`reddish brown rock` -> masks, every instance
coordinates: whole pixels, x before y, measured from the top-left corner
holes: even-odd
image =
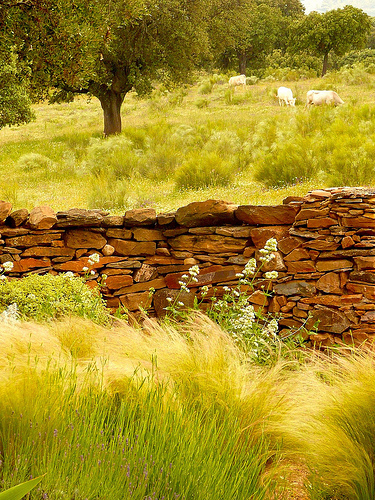
[[[143,283],[137,283],[127,287],[122,288],[116,292],[115,291],[115,295],[122,296],[130,293],[134,293],[142,291],[149,291],[151,287],[152,288],[156,289],[165,288],[166,286],[165,279],[163,278],[159,278]]]
[[[298,208],[297,206],[289,205],[267,206],[251,206],[248,205],[244,206],[239,206],[235,213],[237,219],[250,225],[289,225],[293,224]]]
[[[351,218],[347,217],[343,217],[341,220],[341,225],[345,227],[362,228],[360,229],[367,228],[375,228],[375,221],[371,219],[366,217],[358,217]]]
[[[294,280],[285,283],[281,283],[274,285],[273,289],[277,294],[289,296],[294,295],[298,295],[310,297],[316,293],[316,288],[314,283],[309,283],[305,281],[301,280]]]
[[[143,292],[137,293],[131,293],[120,297],[121,302],[123,306],[127,308],[129,311],[146,310],[151,307],[152,301],[152,294],[147,291]]]
[[[156,213],[154,209],[148,208],[138,209],[130,210],[125,213],[124,220],[124,226],[129,226],[129,227],[149,225],[155,224],[156,220]]]
[[[105,238],[99,233],[90,231],[88,230],[74,229],[66,231],[65,239],[65,243],[67,247],[79,249],[81,248],[100,249],[104,247],[107,242]]]
[[[127,256],[150,256],[155,255],[156,247],[156,242],[140,242],[124,240],[110,239],[108,243],[114,247],[117,254]]]
[[[162,233],[161,230],[153,229],[140,228],[136,228],[132,230],[134,237],[134,239],[137,241],[147,242],[151,241],[155,241],[164,240],[165,238]]]
[[[108,215],[103,217],[103,227],[122,227],[123,225],[123,216],[112,216]]]
[[[30,247],[25,250],[22,254],[23,257],[52,257],[65,256],[73,258],[75,253],[74,249],[63,247]]]
[[[103,215],[109,213],[98,210],[90,210],[74,208],[64,212],[60,212],[56,213],[57,221],[56,227],[62,228],[65,227],[97,227],[103,224]]]
[[[134,274],[134,281],[137,282],[144,282],[149,281],[157,277],[158,271],[157,273],[157,268],[144,263]]]
[[[215,233],[223,236],[229,236],[237,238],[249,238],[251,229],[250,227],[243,226],[239,226],[235,227],[231,226],[233,227],[222,227],[216,228],[216,229]]]
[[[275,271],[286,271],[287,269],[284,263],[284,261],[280,252],[273,252],[273,259],[272,259],[268,262],[264,262],[262,266],[262,272]],[[261,261],[259,259],[261,255],[258,250],[256,253],[256,258],[259,266]]]
[[[318,309],[313,309],[310,313],[310,317],[306,323],[306,327],[308,330],[312,329],[316,327],[318,331],[340,334],[349,328],[350,323],[346,316],[342,313],[336,310],[331,309],[327,307],[323,307]]]
[[[153,302],[157,317],[161,317],[165,316],[167,312],[165,308],[172,305],[170,304],[175,304],[178,310],[185,310],[193,307],[194,303],[195,294],[192,290],[190,293],[184,292],[178,290],[162,289],[155,292]],[[184,304],[182,307],[176,304],[180,302]],[[170,301],[166,299],[171,299]]]
[[[322,228],[326,228],[335,225],[339,222],[335,219],[328,217],[321,217],[323,218],[309,219],[307,222],[307,226],[309,229]]]
[[[115,249],[112,245],[106,244],[101,250],[104,256],[110,256],[114,254],[115,250]]]
[[[13,228],[17,227],[24,223],[27,219],[29,215],[29,213],[27,209],[21,209],[10,213],[10,214],[6,219],[6,224]],[[1,223],[1,219],[0,217],[0,221]]]
[[[316,288],[327,293],[334,293],[332,294],[342,293],[340,282],[340,278],[338,273],[330,272],[326,274],[319,278],[316,284]]]
[[[50,245],[53,241],[61,239],[61,234],[51,233],[41,233],[39,234],[27,234],[22,236],[18,236],[13,238],[8,238],[4,241],[6,241],[6,245],[10,246],[23,248],[26,247],[30,247],[40,245]]]
[[[0,201],[0,223],[3,223],[11,213],[12,205],[11,203],[4,201]]]
[[[371,300],[375,300],[375,286],[373,285],[362,284],[356,283],[347,282],[346,287],[347,290],[356,294],[363,294],[367,299]]]
[[[354,257],[353,261],[354,260],[356,267],[357,270],[360,271],[368,269],[375,269],[375,256],[370,256],[368,257]]]
[[[322,217],[328,214],[329,212],[329,207],[324,207],[326,208],[316,209],[306,208],[302,208],[296,216],[294,221],[306,220],[318,217]]]
[[[227,266],[225,267],[217,265],[216,267],[215,265],[202,270],[196,277],[197,281],[186,280],[186,282],[190,281],[188,285],[189,288],[193,288],[214,283],[224,282],[236,279],[236,275],[238,272],[238,268],[231,266]],[[173,289],[178,289],[182,286],[178,283],[182,280],[182,275],[185,273],[177,273],[173,274],[170,274],[165,277],[165,282],[167,287]]]
[[[25,273],[37,268],[43,268],[47,267],[51,265],[51,261],[48,259],[45,260],[32,258],[27,258],[16,262],[13,262],[14,266],[13,267],[12,272],[17,273]]]
[[[349,248],[353,246],[354,246],[355,243],[352,237],[350,236],[345,236],[342,240],[341,245],[343,249]]]
[[[302,248],[299,248],[292,250],[289,254],[284,257],[284,261],[287,262],[291,262],[295,261],[306,260],[310,258],[310,254],[309,253],[306,249]]]
[[[169,244],[174,250],[194,252],[220,253],[221,252],[242,252],[246,246],[247,240],[238,238],[234,238],[217,235],[210,235],[204,236],[185,234],[169,240]]]
[[[316,262],[316,269],[320,272],[332,271],[336,270],[345,269],[351,269],[353,268],[353,264],[350,260],[344,259],[338,259],[336,260],[321,260]]]
[[[289,235],[288,227],[284,226],[269,226],[271,227],[257,228],[253,228],[251,231],[251,238],[256,248],[259,249],[263,248],[267,240],[274,237],[277,241],[281,240]]]
[[[336,250],[339,246],[339,244],[333,241],[328,241],[324,239],[317,239],[314,241],[309,241],[303,244],[303,247],[306,248],[314,250],[326,250],[324,251],[332,250]]]
[[[207,226],[212,226],[226,224],[235,224],[235,217],[234,213],[238,206],[221,200],[208,200],[203,202],[194,202],[184,207],[178,209],[175,216],[176,222],[182,226],[190,227]]]
[[[286,262],[288,273],[294,274],[299,273],[311,273],[316,271],[314,264],[314,262],[310,260],[305,260],[307,261]]]
[[[48,206],[41,206],[33,209],[30,213],[28,221],[29,228],[42,230],[51,228],[57,223],[57,219],[56,215],[52,209]]]
[[[168,256],[159,255],[155,255],[155,256],[148,257],[143,261],[146,263],[150,265],[170,265],[181,264],[181,260]]]
[[[109,238],[114,238],[119,239],[130,240],[132,237],[132,231],[128,229],[120,228],[111,228],[106,231],[106,236]]]
[[[262,291],[261,290],[257,290],[249,296],[248,300],[250,303],[259,305],[263,307],[268,306],[270,302],[270,300],[266,294]]]
[[[303,241],[299,238],[293,237],[287,237],[278,241],[278,249],[284,254],[288,254],[295,249],[301,246]]]
[[[111,290],[117,290],[123,287],[132,285],[133,283],[133,279],[131,276],[127,275],[116,275],[112,276],[108,276],[105,281],[105,286]]]

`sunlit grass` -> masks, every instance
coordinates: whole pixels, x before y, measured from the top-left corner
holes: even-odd
[[[31,498],[39,498],[43,493],[50,498],[118,498],[185,499],[250,498],[262,500],[275,499],[275,492],[281,495],[285,487],[278,448],[264,431],[267,422],[274,419],[283,408],[276,382],[278,369],[266,371],[248,364],[245,356],[225,333],[207,319],[197,318],[181,331],[149,321],[143,331],[122,324],[110,330],[88,322],[74,319],[48,325],[27,324],[1,327],[0,346],[0,429],[2,457],[2,485],[7,487],[33,476],[47,472],[40,489],[31,494]]]
[[[344,137],[358,134],[356,141],[361,143],[362,134],[372,134],[375,75],[357,73],[329,75],[324,79],[315,79],[290,82],[259,82],[244,89],[237,88],[229,94],[226,83],[215,83],[215,79],[198,78],[196,85],[170,92],[156,91],[150,99],[138,99],[134,93],[127,94],[122,108],[123,136],[132,142],[132,146],[122,157],[120,170],[114,165],[101,164],[98,178],[98,166],[92,163],[93,147],[99,142],[107,143],[102,137],[102,111],[98,101],[79,98],[73,103],[57,105],[40,104],[35,106],[36,121],[29,124],[0,130],[0,198],[12,201],[15,209],[47,204],[57,211],[73,207],[109,209],[113,213],[122,213],[125,209],[151,205],[159,212],[174,210],[184,204],[209,198],[220,198],[239,204],[279,204],[285,196],[305,194],[309,189],[350,182],[353,169],[348,158]],[[276,170],[287,161],[295,143],[308,149],[307,156],[317,157],[318,163],[329,169],[323,176],[320,168],[308,182],[292,172],[285,177],[297,178],[299,183],[288,187],[266,189],[261,174],[255,182],[255,171],[273,156]],[[196,189],[177,188],[177,174],[185,164],[210,153],[220,155],[222,164],[230,166],[231,172],[228,185],[221,187],[219,182],[210,187],[210,175],[204,175],[199,178],[200,187]],[[306,91],[311,88],[334,88],[345,101],[345,110],[316,110],[314,114],[304,109]],[[296,108],[279,107],[276,97],[277,88],[282,84],[290,87],[297,99]],[[23,157],[31,154],[44,155],[52,166],[25,171]],[[366,171],[366,175],[353,177],[352,183],[363,181],[371,185],[374,177]],[[327,114],[337,118],[327,139]],[[240,144],[239,151],[227,144],[228,137]],[[202,84],[209,85],[213,83],[211,92],[202,94]],[[196,101],[203,98],[207,100],[207,107],[196,107]],[[367,103],[370,111],[366,114],[359,109]],[[364,151],[361,156],[367,162],[371,152]],[[351,110],[357,116],[354,126],[351,119]],[[311,139],[305,140],[311,127]],[[212,137],[220,137],[216,142],[212,143]],[[126,172],[126,178],[121,178],[121,172]],[[341,168],[344,157],[347,165]],[[276,171],[275,178],[282,180]],[[301,153],[299,161],[304,161]]]

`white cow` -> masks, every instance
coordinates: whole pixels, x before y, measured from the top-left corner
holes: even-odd
[[[309,90],[307,94],[306,106],[312,105],[316,105],[316,106],[324,104],[335,105],[339,105],[344,103],[344,102],[335,91],[329,90]]]
[[[229,78],[229,87],[233,87],[241,85],[246,86],[246,76],[243,74]]]
[[[296,98],[293,98],[293,94],[291,89],[284,87],[279,87],[278,90],[277,95],[279,102],[280,107],[284,102],[285,104],[286,105],[295,106],[295,104]]]

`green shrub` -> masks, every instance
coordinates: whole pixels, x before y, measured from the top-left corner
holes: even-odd
[[[31,172],[40,170],[41,171],[47,171],[54,166],[54,162],[48,157],[44,155],[37,153],[29,153],[21,156],[18,160],[17,164],[18,168],[19,168],[25,172]]]
[[[336,144],[330,155],[326,158],[327,163],[326,168],[328,175],[328,182],[330,186],[340,186],[345,185],[360,186],[372,184],[375,179],[375,166],[374,162],[375,152],[375,146],[374,141],[362,135],[352,136],[343,134],[340,138],[340,143]]]
[[[266,154],[258,159],[254,176],[256,180],[263,183],[268,187],[281,187],[298,183],[313,178],[317,171],[318,167],[318,161],[311,146],[311,142],[308,138],[296,137],[293,141],[289,141],[278,143]]]
[[[113,174],[115,178],[130,177],[133,173],[137,171],[139,158],[136,153],[132,149],[132,143],[128,138],[122,135],[99,139],[94,139],[87,151],[87,160],[88,166],[93,174],[97,175],[102,171]]]
[[[191,188],[195,189],[210,186],[225,186],[229,184],[232,176],[233,176],[233,165],[228,161],[224,160],[215,152],[203,152],[201,153],[192,153],[188,159],[176,170],[175,180],[177,188]]]
[[[209,106],[209,101],[207,99],[203,98],[200,98],[196,100],[194,104],[195,104],[196,107],[200,109],[205,108]]]
[[[75,277],[72,272],[54,276],[50,274],[42,275],[30,275],[20,279],[9,281],[5,279],[0,281],[0,310],[5,311],[9,308],[14,311],[14,316],[18,315],[23,320],[45,321],[54,318],[58,318],[68,315],[83,317],[104,325],[108,320],[108,314],[103,301],[98,290],[92,290],[85,283],[85,278]]]
[[[213,86],[212,82],[209,80],[205,80],[207,81],[202,82],[198,88],[198,93],[203,94],[208,94],[212,92]]]
[[[251,76],[246,78],[246,85],[255,85],[259,80],[259,78],[257,76],[253,75]]]

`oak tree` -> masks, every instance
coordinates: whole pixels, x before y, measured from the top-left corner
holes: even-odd
[[[360,9],[348,5],[341,9],[332,10],[322,14],[313,12],[301,19],[296,21],[292,27],[290,43],[290,48],[296,52],[301,51],[307,51],[313,55],[323,57],[322,76],[326,73],[328,65],[328,58],[331,51],[340,56],[351,50],[365,47],[371,30],[370,17]]]
[[[104,134],[109,135],[121,132],[121,106],[127,93],[133,88],[140,94],[149,91],[153,78],[162,76],[170,80],[181,80],[198,62],[202,53],[207,50],[208,44],[206,33],[205,0],[3,0],[8,14],[0,16],[8,33],[12,34],[13,49],[30,69],[30,91],[34,100],[48,97],[53,101],[69,101],[77,94],[87,94],[97,97],[100,101],[104,117]],[[51,88],[55,89],[51,96]]]

